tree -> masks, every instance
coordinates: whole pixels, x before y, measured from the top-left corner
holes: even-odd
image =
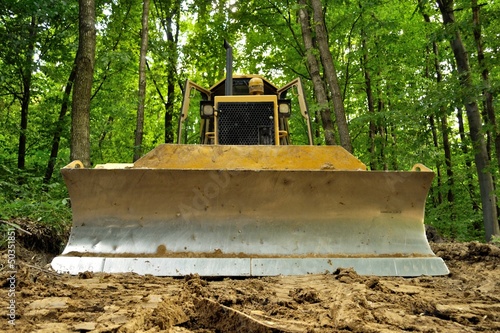
[[[32,97],[32,87],[33,73],[36,69],[34,57],[36,47],[38,28],[38,20],[37,13],[32,9],[17,3],[8,7],[0,6],[0,13],[2,17],[0,35],[2,42],[2,49],[0,52],[2,59],[2,68],[0,72],[2,90],[6,91],[18,101],[20,105],[20,116],[18,136],[17,157],[17,167],[24,170],[26,156],[28,127],[29,109]]]
[[[144,122],[144,109],[146,86],[146,58],[148,43],[148,29],[149,7],[149,0],[144,0],[143,3],[142,24],[141,35],[140,60],[139,71],[139,82],[138,99],[137,122],[135,134],[134,156],[132,160],[136,161],[142,156],[142,146]]]
[[[339,135],[342,147],[351,152],[353,151],[346,118],[342,97],[335,67],[328,43],[328,38],[323,14],[323,10],[321,0],[311,0],[317,41],[324,70],[325,77],[331,92]]]
[[[18,155],[18,169],[25,169],[26,145],[26,134],[28,127],[28,111],[30,102],[32,74],[33,66],[33,58],[35,46],[35,39],[37,28],[37,17],[33,14],[31,17],[31,22],[28,28],[29,33],[25,64],[23,67],[22,76],[22,84],[21,109],[21,116],[20,131]]]
[[[462,41],[460,32],[457,30],[452,30],[450,42],[457,66],[460,83],[466,95],[463,98],[469,124],[469,132],[473,144],[476,168],[478,176],[480,189],[486,238],[489,241],[493,235],[500,235],[497,213],[496,200],[491,172],[489,168],[489,161],[485,141],[482,132],[482,124],[477,102],[473,96],[472,92],[473,90],[470,65],[466,49]],[[437,2],[446,28],[452,28],[455,22],[454,7],[454,0],[438,0]]]
[[[161,91],[161,87],[153,77],[153,82],[157,92],[165,108],[164,125],[164,143],[173,143],[175,130],[174,125],[174,111],[176,95],[177,65],[179,61],[179,56],[178,51],[179,45],[179,36],[180,30],[179,28],[181,0],[176,0],[166,4],[161,1],[155,1],[157,19],[161,22],[161,26],[163,30],[162,34],[166,35],[166,40],[161,39],[162,43],[158,45],[156,51],[160,54],[165,55],[166,59],[162,59],[158,61],[163,63],[166,69],[166,73],[167,93],[165,98]]]
[[[335,135],[330,109],[328,105],[328,99],[324,84],[321,78],[319,64],[315,54],[318,49],[314,48],[309,15],[307,8],[306,1],[304,0],[299,0],[300,6],[298,16],[301,27],[302,35],[305,48],[307,64],[308,70],[312,80],[316,98],[320,108],[319,112],[324,131],[325,141],[327,145],[332,145],[336,144]]]
[[[447,190],[447,199],[450,204],[453,205],[454,201],[453,187],[454,183],[452,164],[452,157],[451,146],[449,138],[449,129],[446,108],[444,105],[440,105],[439,108],[440,117],[438,118],[441,130],[442,138],[442,144],[444,152],[445,162],[446,166],[447,180],[449,186]],[[434,70],[432,75],[428,65],[426,71],[426,78],[436,77],[436,82],[438,87],[442,85],[442,80],[443,76],[440,64],[439,49],[438,42],[435,40],[432,41],[433,62],[432,60]],[[435,117],[433,113],[429,117],[433,138],[434,147],[439,148],[438,133],[436,126]],[[431,24],[431,18],[425,11],[425,7],[421,0],[419,0],[418,5],[426,24]],[[437,180],[439,187],[441,187],[442,181],[441,166],[441,161],[439,161],[436,166],[437,170]],[[440,190],[437,197],[440,204],[443,202]],[[430,53],[428,50],[425,55],[430,58]]]
[[[81,160],[85,167],[89,167],[91,163],[90,158],[90,103],[92,92],[92,87],[94,68],[96,40],[95,17],[95,0],[79,0],[79,43],[76,61],[75,65],[76,69],[72,103],[71,160]]]
[[[477,51],[477,56],[478,64],[480,69],[483,86],[482,91],[484,101],[483,105],[486,123],[490,125],[487,132],[488,138],[493,138],[494,145],[498,168],[500,169],[500,131],[498,127],[496,118],[490,79],[490,72],[485,57],[480,16],[480,5],[478,5],[477,0],[472,0],[473,26],[473,33]]]

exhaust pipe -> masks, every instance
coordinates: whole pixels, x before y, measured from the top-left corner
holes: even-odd
[[[231,96],[233,91],[233,87],[232,66],[233,59],[232,54],[232,46],[226,41],[228,40],[224,40],[224,46],[226,50],[226,74],[225,91],[225,95],[227,96]]]

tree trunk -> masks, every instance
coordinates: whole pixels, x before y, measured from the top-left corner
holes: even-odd
[[[436,171],[437,175],[436,179],[437,185],[436,189],[430,188],[433,193],[434,202],[435,206],[443,204],[443,199],[441,190],[442,188],[442,184],[441,161],[438,159],[436,159]],[[434,114],[430,114],[428,119],[431,130],[434,148],[435,147],[437,151],[439,148],[439,144],[437,128]],[[422,0],[418,0],[418,6],[420,11],[423,16],[426,23],[431,23],[430,16],[425,12],[424,7]],[[436,63],[439,63],[437,55],[437,48],[434,47],[438,46],[433,42],[434,64],[435,70],[437,70]],[[431,76],[429,67],[426,63],[425,72],[425,79],[431,79]],[[428,60],[430,57],[430,51],[428,47],[426,49],[426,56]],[[439,76],[440,72],[438,71],[437,75]]]
[[[474,195],[475,190],[473,177],[472,172],[473,168],[471,159],[469,153],[469,151],[467,143],[467,139],[465,135],[465,129],[463,117],[463,111],[460,107],[457,110],[457,120],[459,131],[459,135],[461,143],[460,146],[462,153],[465,157],[465,164],[467,168],[467,186],[469,194],[472,204],[472,210],[476,212],[480,210],[479,204],[475,198],[475,193]]]
[[[477,0],[472,0],[473,22],[473,32],[477,50],[479,67],[482,69],[481,73],[483,84],[483,88],[482,92],[483,96],[483,118],[486,124],[489,124],[487,132],[488,143],[487,146],[489,155],[491,161],[491,142],[493,140],[498,169],[500,170],[500,130],[497,123],[493,101],[493,95],[491,91],[491,84],[489,76],[489,69],[485,61],[484,51],[482,39],[480,16],[479,15],[480,7],[477,3]],[[497,218],[500,213],[500,208],[497,202]],[[493,184],[496,189],[495,177],[493,175]]]
[[[351,152],[353,151],[350,137],[343,103],[338,82],[336,70],[333,61],[332,55],[329,48],[326,28],[324,22],[321,0],[311,0],[313,11],[313,23],[315,27],[317,41],[324,70],[324,74],[331,92],[332,98],[340,140],[342,147]]]
[[[90,166],[90,104],[94,67],[96,40],[95,17],[95,4],[94,0],[79,0],[79,46],[77,54],[75,79],[73,91],[72,110],[71,143],[71,160],[80,160],[86,168]]]
[[[436,171],[437,175],[436,179],[437,185],[437,194],[434,195],[435,200],[434,201],[436,205],[439,205],[443,203],[443,199],[441,190],[442,188],[442,182],[441,161],[438,159],[436,159]],[[437,151],[439,148],[438,134],[437,132],[434,115],[430,115],[429,118],[429,123],[431,130],[433,142],[433,144]],[[437,198],[437,203],[436,201]]]
[[[61,135],[64,127],[64,119],[65,119],[69,104],[69,99],[75,77],[76,73],[76,57],[75,59],[75,63],[73,66],[66,85],[60,110],[58,120],[56,124],[56,128],[53,135],[51,152],[48,163],[43,180],[43,184],[48,184],[51,180],[57,159]]]
[[[496,197],[494,191],[492,175],[489,169],[489,163],[485,141],[482,132],[482,125],[478,107],[476,100],[472,97],[474,88],[473,87],[467,53],[458,30],[456,30],[450,42],[455,58],[461,86],[463,87],[466,94],[463,98],[469,124],[470,135],[474,149],[475,161],[479,182],[483,213],[483,218],[486,236],[486,240],[489,241],[493,235],[499,235],[499,228],[496,205]],[[444,26],[452,26],[455,22],[453,0],[437,0],[443,19]]]
[[[371,76],[370,72],[367,67],[368,65],[368,49],[366,43],[366,35],[364,29],[362,29],[361,34],[361,42],[363,53],[361,60],[361,64],[364,75],[365,83],[365,89],[367,101],[368,109],[368,113],[370,114],[369,129],[369,141],[370,163],[370,170],[377,170],[378,168],[377,164],[375,140],[377,131],[375,120],[375,108],[373,92],[372,85]]]
[[[27,137],[26,135],[28,126],[28,113],[30,101],[33,60],[35,45],[36,26],[37,22],[35,15],[31,16],[31,22],[29,28],[29,39],[28,48],[26,53],[26,57],[22,72],[22,83],[23,87],[21,101],[21,113],[20,130],[18,150],[18,169],[24,169],[25,167]]]
[[[167,101],[165,104],[166,111],[165,116],[165,143],[174,143],[174,130],[173,117],[174,111],[175,89],[176,68],[177,62],[177,56],[176,47],[178,35],[175,38],[172,32],[172,25],[173,23],[172,18],[173,15],[167,19],[167,39],[168,43],[172,46],[169,53],[169,57],[170,59],[168,68],[167,81]],[[176,30],[178,34],[179,29],[177,28]]]
[[[164,143],[173,143],[175,130],[174,129],[173,117],[175,113],[174,107],[175,101],[175,88],[177,75],[176,71],[178,59],[177,45],[179,36],[180,1],[173,1],[169,3],[155,1],[155,6],[157,13],[167,38],[167,48],[168,46],[167,57],[168,62],[167,69],[167,89],[166,100],[164,97],[156,81],[153,79],[157,91],[165,106],[164,127]],[[175,26],[175,35],[173,32]]]
[[[174,126],[173,119],[174,109],[175,87],[175,73],[169,72],[167,79],[167,100],[165,104],[164,130],[164,143],[174,143]]]
[[[473,27],[474,37],[478,54],[477,59],[478,59],[479,67],[482,69],[481,74],[484,88],[482,92],[483,96],[485,115],[486,113],[485,121],[490,124],[489,129],[487,134],[494,140],[495,152],[499,169],[500,171],[500,130],[497,123],[495,113],[493,102],[493,95],[491,92],[491,84],[489,76],[489,70],[485,61],[481,30],[481,26],[479,13],[480,7],[477,3],[477,0],[472,0],[473,20]]]
[[[386,159],[386,146],[387,142],[386,135],[386,129],[384,126],[385,121],[379,119],[376,123],[375,149],[376,152],[378,148],[377,158],[378,158],[377,164],[380,169],[384,170],[388,170]],[[385,107],[385,104],[382,98],[379,96],[383,95],[378,91],[379,98],[378,96],[377,109],[376,114],[382,114]],[[381,73],[378,73],[379,78]],[[379,139],[377,141],[377,134]]]
[[[452,160],[451,147],[449,139],[449,129],[447,119],[446,108],[441,105],[440,110],[441,114],[439,118],[441,127],[442,142],[445,159],[448,189],[447,190],[447,199],[450,204],[454,204],[453,183],[454,176],[452,166]],[[442,82],[442,74],[440,65],[438,44],[433,40],[434,69],[436,74],[436,81],[438,85]],[[430,17],[424,11],[422,1],[419,1],[419,5],[426,23],[431,23]],[[440,189],[442,184],[440,171],[438,169],[438,184]],[[442,203],[441,193],[439,193],[440,200]],[[434,135],[435,130],[432,126],[433,134]],[[438,147],[436,140],[434,145]]]
[[[306,2],[305,0],[299,0],[299,20],[301,27],[303,40],[305,48],[308,69],[311,77],[316,98],[320,108],[319,112],[322,122],[322,126],[324,130],[325,142],[328,145],[336,145],[335,134],[330,109],[328,106],[328,102],[327,95],[323,81],[320,75],[320,69],[318,61],[314,53],[314,48],[310,25],[310,20]]]
[[[144,127],[144,107],[145,101],[146,79],[146,58],[148,43],[148,28],[149,6],[149,0],[144,0],[143,3],[142,24],[141,35],[140,60],[139,67],[139,85],[138,100],[137,121],[135,133],[134,156],[133,158],[134,162],[140,158],[142,154],[143,129]]]
[[[19,169],[24,169],[25,167],[26,150],[27,138],[26,134],[28,125],[28,115],[30,96],[31,74],[26,73],[29,77],[23,77],[23,92],[21,102],[21,114],[20,129],[18,151],[18,161],[17,165]]]
[[[452,165],[452,159],[451,146],[449,138],[449,128],[447,119],[446,108],[441,106],[440,109],[441,114],[440,119],[442,138],[443,150],[444,152],[446,169],[448,189],[447,190],[447,199],[450,204],[454,204],[454,198],[453,189],[454,181],[453,183],[454,175]],[[436,74],[436,81],[438,85],[442,82],[442,75],[440,66],[439,61],[439,51],[437,43],[433,42],[434,63],[434,67]],[[430,18],[425,20],[430,23]]]
[[[442,134],[443,146],[445,160],[447,179],[447,183],[448,187],[447,192],[447,199],[450,204],[454,204],[454,198],[453,189],[454,183],[453,178],[454,180],[454,175],[452,167],[452,160],[451,145],[449,139],[449,128],[447,119],[446,115],[442,115],[440,120],[441,124],[441,130]]]

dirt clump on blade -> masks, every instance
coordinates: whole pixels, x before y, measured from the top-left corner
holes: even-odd
[[[197,333],[222,332],[396,332],[404,331],[423,332],[500,332],[500,250],[496,245],[477,243],[431,243],[433,250],[446,261],[451,273],[442,277],[423,276],[410,278],[394,277],[361,276],[350,268],[339,269],[332,274],[251,278],[205,278],[192,274],[181,278],[142,276],[133,273],[121,274],[109,274],[86,272],[73,276],[55,273],[48,264],[52,256],[46,246],[41,246],[46,252],[27,247],[22,237],[16,237],[16,265],[14,271],[7,268],[8,253],[3,249],[0,258],[3,268],[0,273],[5,297],[0,299],[0,307],[3,311],[0,332],[193,332]],[[14,310],[8,310],[12,300],[15,304]],[[8,319],[12,313],[14,320]]]

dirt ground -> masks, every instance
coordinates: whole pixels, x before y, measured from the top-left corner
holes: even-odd
[[[451,272],[449,276],[408,278],[360,276],[350,269],[340,270],[332,274],[288,277],[284,276],[234,279],[207,279],[192,275],[181,278],[142,276],[131,274],[116,275],[83,273],[78,276],[60,275],[52,271],[49,265],[52,255],[26,248],[20,241],[16,241],[16,263],[15,274],[9,272],[7,250],[1,252],[2,296],[0,300],[1,318],[0,331],[5,332],[207,332],[475,332],[500,332],[500,249],[493,245],[477,243],[432,243],[433,251],[445,260]]]

